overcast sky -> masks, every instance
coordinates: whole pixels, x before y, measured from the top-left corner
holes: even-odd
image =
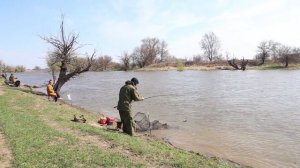
[[[10,65],[24,65],[28,68],[32,68],[37,65],[46,68],[45,59],[48,50],[52,47],[40,39],[38,35],[58,35],[61,14],[65,14],[66,30],[70,32],[80,33],[79,42],[85,44],[91,44],[83,48],[81,52],[92,53],[93,49],[97,50],[98,55],[111,55],[116,62],[123,51],[131,52],[137,46],[141,45],[141,39],[148,37],[156,37],[167,42],[171,54],[180,58],[190,58],[202,52],[199,43],[204,33],[214,32],[221,40],[222,53],[228,52],[233,56],[239,58],[252,58],[255,54],[257,45],[264,40],[274,40],[290,46],[300,46],[300,0],[294,0],[172,0],[51,0],[1,0],[0,9],[0,60]]]

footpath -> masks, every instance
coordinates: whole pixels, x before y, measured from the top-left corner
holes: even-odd
[[[2,130],[0,126],[0,168],[7,168],[12,166],[12,153],[10,149],[9,150],[9,146],[7,140],[6,140]],[[4,92],[2,88],[2,86],[0,86],[0,95],[1,97],[4,93]]]

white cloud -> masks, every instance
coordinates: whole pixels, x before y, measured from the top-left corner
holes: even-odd
[[[212,31],[220,38],[223,52],[228,51],[238,57],[252,58],[256,51],[257,44],[263,40],[274,40],[287,45],[295,46],[299,46],[300,36],[299,37],[300,23],[297,19],[300,14],[300,1],[296,0],[245,0],[241,1],[231,0],[200,1],[196,0],[177,1],[173,0],[164,1],[158,0],[115,0],[103,2],[101,1],[85,6],[73,6],[72,11],[79,11],[75,12],[66,13],[66,30],[69,32],[73,30],[80,33],[80,41],[94,45],[85,47],[83,51],[92,51],[94,46],[101,54],[106,54],[117,57],[123,51],[131,52],[135,47],[140,45],[142,39],[146,37],[157,37],[167,42],[172,55],[184,58],[192,56],[201,52],[199,44],[203,35]],[[43,7],[35,12],[40,14],[39,19],[52,21],[40,23],[48,26],[25,25],[21,24],[27,29],[14,33],[15,38],[11,38],[10,43],[2,43],[1,59],[11,64],[20,64],[25,63],[31,66],[34,64],[44,64],[44,60],[39,58],[44,56],[47,50],[45,46],[41,46],[42,41],[36,40],[36,36],[26,34],[26,30],[37,32],[40,34],[48,34],[42,32],[52,32],[55,36],[59,25],[60,9],[68,9],[68,6],[60,7],[41,6]],[[22,37],[23,40],[17,42],[22,46],[18,52],[13,52],[16,37]],[[20,21],[11,19],[16,25],[20,25]],[[1,32],[11,32],[3,27]],[[34,15],[28,19],[36,19]]]
[[[123,50],[131,51],[134,47],[140,45],[140,40],[146,37],[157,37],[161,39],[166,40],[170,47],[171,51],[175,55],[183,55],[183,53],[188,50],[182,50],[183,52],[180,52],[180,48],[171,46],[173,44],[178,45],[182,43],[182,41],[186,41],[185,45],[190,46],[198,46],[199,36],[197,40],[189,41],[187,39],[195,38],[193,34],[191,37],[180,37],[184,34],[180,32],[191,27],[196,26],[204,20],[204,16],[200,16],[196,14],[189,11],[175,11],[171,9],[161,9],[158,7],[157,1],[138,1],[134,6],[136,16],[132,18],[102,16],[98,24],[98,32],[103,36],[109,41],[114,42],[114,46],[122,47],[123,44]],[[191,55],[187,53],[195,52],[195,49],[188,51],[185,55]],[[107,51],[109,50],[111,51],[114,49],[110,48],[110,49],[103,49]],[[196,44],[190,44],[195,41],[197,41]],[[132,4],[127,4],[128,6],[132,6]],[[120,48],[119,51],[115,51],[120,54]],[[123,3],[121,2],[117,6]],[[121,7],[117,7],[118,9]],[[111,54],[114,55],[115,53]]]
[[[261,15],[266,15],[274,11],[284,4],[283,0],[268,0],[266,1],[253,1],[251,2],[255,5],[250,6],[246,4],[244,5],[246,6],[238,6],[237,8],[233,9],[225,9],[225,12],[224,12],[211,20],[221,20],[231,20],[250,19],[254,17],[258,17]]]
[[[97,20],[97,37],[100,37],[100,42],[102,54],[118,55],[125,50],[131,52],[135,46],[140,45],[140,40],[146,37],[157,37],[166,41],[172,54],[179,57],[191,57],[201,51],[199,42],[205,33],[213,31],[220,38],[222,46],[222,53],[228,51],[238,57],[252,58],[256,51],[257,44],[263,40],[275,40],[290,45],[297,46],[300,37],[296,35],[300,29],[300,23],[292,18],[300,15],[299,2],[294,0],[259,0],[247,1],[217,0],[206,5],[212,9],[201,8],[201,1],[186,1],[183,8],[178,9],[178,5],[169,4],[166,8],[161,1],[154,0],[140,1],[131,1],[118,0],[114,1],[110,1],[113,9],[101,10],[98,15],[92,16],[94,21]],[[199,4],[199,10],[189,10],[188,6]],[[172,3],[177,3],[177,1],[172,1]]]
[[[19,65],[25,65],[27,69],[28,68],[32,68],[36,66],[45,67],[46,67],[45,58],[45,54],[42,54],[43,52],[22,51],[12,51],[0,50],[1,60],[8,65],[16,66]]]
[[[199,31],[200,32],[195,32],[191,34],[178,38],[175,40],[169,42],[169,48],[172,55],[173,53],[176,57],[185,58],[190,58],[195,55],[200,53],[201,51],[201,49],[199,43],[201,39],[202,35],[203,34]]]
[[[298,8],[300,3],[292,4],[286,2],[288,1],[278,0],[269,0],[267,1],[261,1],[254,3],[250,6],[228,10],[220,14],[212,19],[211,22],[210,28],[218,35],[222,42],[223,50],[232,53],[237,57],[253,58],[256,51],[256,48],[259,42],[263,40],[275,40],[284,43],[288,45],[297,45],[296,41],[299,41],[299,37],[294,35],[299,33],[300,23],[293,20],[294,16],[300,15]],[[217,23],[213,25],[212,23]]]

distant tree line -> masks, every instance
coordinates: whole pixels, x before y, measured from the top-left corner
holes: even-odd
[[[121,70],[125,70],[125,71],[134,69],[139,68],[141,68],[155,64],[164,64],[161,66],[170,65],[176,63],[177,59],[169,54],[168,50],[168,46],[166,42],[157,38],[146,38],[141,40],[141,42],[140,46],[136,47],[129,55],[129,53],[124,51],[119,58],[120,58],[120,63],[113,62],[113,60],[111,56],[107,55],[100,56],[94,60],[90,69],[92,71],[98,71]],[[87,60],[82,60],[81,58],[77,58],[84,62]]]
[[[45,38],[47,37],[41,37],[46,41],[56,47],[56,51],[52,51],[48,53],[47,62],[50,71],[55,77],[55,73],[61,71],[62,62],[66,63],[67,71],[80,72],[80,69],[86,69],[83,67],[89,67],[89,70],[94,71],[100,71],[123,70],[125,71],[150,66],[158,67],[169,66],[177,66],[179,63],[185,66],[198,65],[205,65],[209,66],[216,65],[228,65],[236,69],[245,70],[247,65],[260,66],[269,63],[281,64],[283,67],[287,67],[291,64],[296,64],[300,63],[300,48],[288,46],[271,40],[266,40],[259,43],[256,50],[256,55],[250,60],[242,59],[238,59],[234,57],[230,58],[228,52],[224,58],[221,52],[221,42],[214,32],[210,32],[203,35],[199,43],[202,52],[193,56],[192,58],[180,59],[173,56],[169,53],[168,45],[166,41],[160,39],[155,37],[148,37],[141,40],[141,44],[135,48],[131,53],[124,51],[119,57],[119,62],[114,62],[112,56],[106,55],[99,56],[91,61],[89,55],[85,58],[81,57],[75,52],[77,49],[82,47],[82,45],[77,46],[75,49],[71,49],[66,48],[66,51],[61,51],[58,41],[53,37]],[[27,69],[22,65],[14,66],[7,65],[2,61],[0,61],[0,69],[2,73],[7,72],[23,72]],[[73,34],[71,39],[64,38],[62,42],[69,40],[69,46],[77,44],[78,35]],[[63,54],[68,57],[65,61],[61,61],[62,59],[59,54]],[[40,66],[35,66],[33,70],[41,70]],[[66,36],[62,32],[64,30],[61,26],[61,37]]]
[[[136,68],[141,68],[152,65],[153,64],[165,63],[169,62],[172,58],[169,53],[167,43],[163,40],[161,40],[157,38],[152,38],[148,37],[141,40],[141,42],[140,46],[136,47],[130,55],[128,52],[122,52],[124,53],[120,56],[121,66],[122,70],[126,70],[125,71]]]
[[[234,57],[230,57],[227,52],[224,57],[221,52],[221,42],[214,32],[210,32],[205,34],[204,34],[199,43],[202,52],[193,56],[192,59],[179,59],[169,53],[168,45],[166,41],[153,37],[148,37],[141,40],[141,44],[134,49],[131,53],[126,51],[121,54],[119,58],[119,63],[114,62],[111,56],[106,55],[96,58],[91,67],[91,71],[94,71],[124,70],[125,71],[139,68],[150,67],[155,67],[172,66],[176,67],[179,63],[185,66],[199,65],[210,66],[217,65],[228,66],[228,65],[238,70],[246,70],[247,65],[260,66],[266,63],[273,63],[282,64],[283,67],[288,67],[289,64],[294,63],[300,63],[300,48],[290,47],[274,41],[262,41],[257,47],[257,52],[253,59],[238,59]]]
[[[49,70],[52,74],[55,81],[55,73],[60,72],[59,80],[62,84],[74,76],[75,76],[86,71],[100,71],[121,70],[125,71],[140,68],[149,67],[179,66],[178,65],[182,66],[203,65],[211,66],[218,65],[230,66],[236,69],[245,70],[247,65],[260,66],[269,63],[281,64],[283,67],[287,67],[291,64],[296,64],[300,63],[300,47],[292,47],[270,40],[263,41],[258,44],[256,54],[252,60],[243,59],[238,59],[234,57],[230,58],[228,52],[224,58],[221,51],[221,41],[214,32],[205,33],[200,40],[199,44],[202,52],[193,56],[192,58],[179,59],[169,53],[168,45],[166,41],[155,37],[149,37],[142,39],[140,45],[134,48],[135,49],[131,52],[124,51],[119,57],[119,62],[114,62],[112,56],[104,55],[96,57],[95,51],[92,55],[84,55],[82,58],[76,50],[85,46],[78,43],[78,34],[70,33],[72,34],[65,35],[63,16],[60,28],[60,35],[56,37],[52,36],[48,37],[40,37],[53,46],[53,50],[49,51],[47,59],[46,59]],[[10,66],[0,61],[0,68],[1,72],[23,72],[27,69],[23,66]],[[40,66],[36,66],[33,70],[41,70]]]
[[[1,60],[0,61],[0,72],[3,73],[11,73],[24,72],[26,71],[26,67],[21,65],[14,66],[8,65]]]
[[[260,61],[258,65],[262,65],[265,64],[266,61],[270,61],[274,63],[280,63],[284,65],[284,67],[289,67],[287,66],[291,63],[300,63],[300,48],[298,47],[293,47],[282,44],[281,43],[270,40],[266,41],[262,41],[258,46],[257,49],[257,54],[255,57],[255,59]]]

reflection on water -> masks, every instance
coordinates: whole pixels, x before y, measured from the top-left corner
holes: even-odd
[[[139,91],[144,97],[159,95],[172,94],[168,96],[164,96],[148,99],[142,102],[133,103],[134,112],[144,112],[149,113],[152,120],[157,119],[179,128],[154,132],[157,136],[167,138],[172,143],[186,149],[196,151],[210,155],[214,155],[255,167],[300,167],[300,85],[300,71],[286,71],[281,71],[189,71],[179,72],[175,71],[159,72],[89,72],[67,83],[62,89],[62,94],[65,99],[67,94],[71,94],[72,103],[83,107],[89,110],[112,116],[118,116],[118,112],[113,108],[117,103],[119,90],[126,80],[135,76],[140,80]],[[24,73],[16,75],[25,83],[41,84],[51,78],[50,74],[40,73]]]

